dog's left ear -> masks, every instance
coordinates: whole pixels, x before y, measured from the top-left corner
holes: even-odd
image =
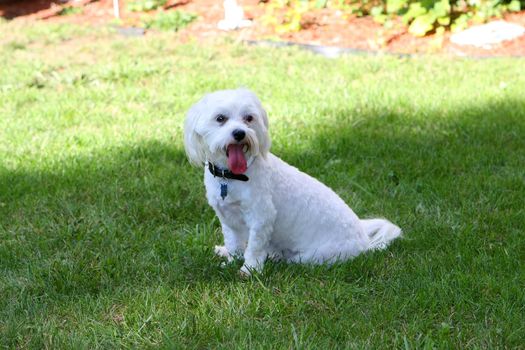
[[[184,126],[184,145],[187,156],[191,164],[198,166],[202,166],[206,160],[205,148],[202,136],[197,133],[196,130],[197,125],[204,112],[205,102],[206,96],[205,96],[190,108],[187,114]]]
[[[261,116],[263,123],[263,127],[262,134],[259,138],[259,150],[261,154],[265,159],[268,154],[271,146],[271,140],[270,138],[268,128],[269,130],[269,124],[267,114],[263,107],[261,105],[260,107],[261,112]]]

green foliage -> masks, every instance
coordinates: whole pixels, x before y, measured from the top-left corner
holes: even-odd
[[[415,36],[423,36],[432,31],[441,28],[450,28],[454,31],[464,29],[470,21],[479,23],[484,22],[493,17],[500,17],[505,11],[518,11],[522,8],[519,0],[506,1],[496,0],[473,0],[475,1],[453,0],[386,0],[383,4],[375,8],[375,12],[371,14],[378,23],[385,23],[387,19],[400,16],[402,20],[408,27],[408,31]]]
[[[360,5],[354,0],[349,1],[347,0],[275,0],[269,2],[266,6],[266,12],[263,18],[263,22],[267,25],[273,26],[278,33],[295,32],[305,28],[305,24],[304,15],[311,11],[326,8],[336,10],[340,10],[347,14],[357,12],[380,0],[361,0]]]
[[[144,26],[149,29],[154,29],[166,31],[177,31],[186,26],[198,17],[195,14],[186,12],[176,11],[170,11],[166,12],[162,11],[156,14],[154,17],[146,19],[143,22]]]
[[[303,21],[304,15],[311,10],[322,8],[329,8],[360,16],[371,15],[376,22],[387,25],[396,17],[400,17],[403,23],[408,26],[408,31],[415,36],[423,36],[432,31],[443,32],[440,28],[450,28],[454,31],[464,29],[469,22],[482,23],[493,17],[500,17],[507,11],[519,11],[525,7],[525,1],[515,0],[360,0],[273,0],[267,6],[267,10],[264,19],[267,24],[274,26],[277,32],[287,32],[298,31],[304,28]]]
[[[165,5],[166,4],[167,0],[137,0],[133,1],[127,5],[128,10],[135,12],[142,12],[154,10]]]
[[[66,6],[68,7],[64,7],[59,11],[58,15],[63,16],[79,14],[83,13],[83,9],[82,7]]]
[[[268,25],[275,27],[276,32],[280,33],[287,32],[295,32],[304,28],[301,22],[304,14],[309,10],[314,2],[298,0],[289,1],[285,0],[278,0],[276,1],[272,1],[266,8],[266,13],[263,18],[263,22]],[[326,5],[326,1],[315,1],[320,5]]]

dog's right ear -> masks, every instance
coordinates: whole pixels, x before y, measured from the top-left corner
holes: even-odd
[[[184,145],[187,156],[190,163],[197,166],[202,166],[206,160],[203,138],[196,132],[196,128],[199,121],[203,114],[205,105],[205,97],[191,107],[187,114],[184,126]]]

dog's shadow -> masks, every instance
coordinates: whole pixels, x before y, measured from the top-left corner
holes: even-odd
[[[219,224],[205,200],[201,169],[191,167],[187,162],[180,143],[172,144],[152,141],[115,148],[84,156],[65,158],[61,162],[34,168],[0,168],[0,222],[3,239],[0,261],[4,269],[15,275],[31,268],[30,288],[35,294],[53,292],[65,294],[96,293],[131,283],[146,286],[159,281],[170,285],[218,281],[242,283],[237,273],[239,262],[222,267],[220,259],[213,256],[213,245],[222,243]],[[424,225],[436,225],[432,215],[424,214],[447,192],[469,193],[469,186],[490,186],[482,178],[487,171],[497,172],[521,157],[525,132],[519,111],[524,104],[518,101],[507,101],[502,105],[466,106],[443,117],[427,112],[427,120],[410,122],[395,113],[367,114],[353,110],[330,110],[319,113],[326,116],[326,123],[318,120],[315,132],[305,131],[301,139],[284,141],[285,133],[276,133],[273,152],[289,163],[319,179],[335,190],[361,216],[385,216],[402,227],[408,237]],[[450,239],[442,232],[425,239],[425,243],[414,247],[410,239],[395,243],[387,251],[367,254],[343,264],[343,268],[302,266],[270,262],[258,277],[266,286],[278,276],[306,276],[327,281],[336,278],[351,281],[378,277],[390,254],[402,254],[403,248],[426,249],[445,249]],[[450,180],[468,176],[470,183]],[[444,188],[443,184],[452,184],[458,188]],[[478,122],[476,118],[487,118],[485,122]],[[357,113],[356,120],[347,117]],[[282,123],[277,129],[287,130]],[[381,259],[373,258],[380,253]]]
[[[70,294],[95,293],[131,283],[147,286],[153,281],[165,279],[174,283],[182,279],[180,276],[206,262],[209,267],[209,259],[198,261],[205,246],[212,247],[217,240],[216,226],[206,237],[195,231],[204,222],[215,226],[213,213],[208,207],[205,199],[201,172],[189,166],[181,145],[153,141],[108,149],[86,155],[66,158],[52,165],[43,164],[34,168],[0,168],[0,221],[2,245],[0,251],[0,265],[15,276],[27,279],[27,290],[43,295],[51,293]]]

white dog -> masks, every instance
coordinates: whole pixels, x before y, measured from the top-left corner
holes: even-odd
[[[360,220],[341,198],[328,187],[269,152],[270,146],[267,115],[257,97],[246,89],[216,91],[205,96],[189,109],[184,128],[186,153],[191,163],[201,166],[205,164],[204,179],[208,201],[215,211],[220,220],[224,237],[224,246],[216,246],[216,253],[230,258],[240,255],[244,255],[244,263],[240,273],[249,274],[251,270],[260,271],[267,257],[282,259],[290,262],[329,263],[354,257],[367,250],[385,248],[389,242],[401,235],[401,230],[389,221],[382,219]]]

